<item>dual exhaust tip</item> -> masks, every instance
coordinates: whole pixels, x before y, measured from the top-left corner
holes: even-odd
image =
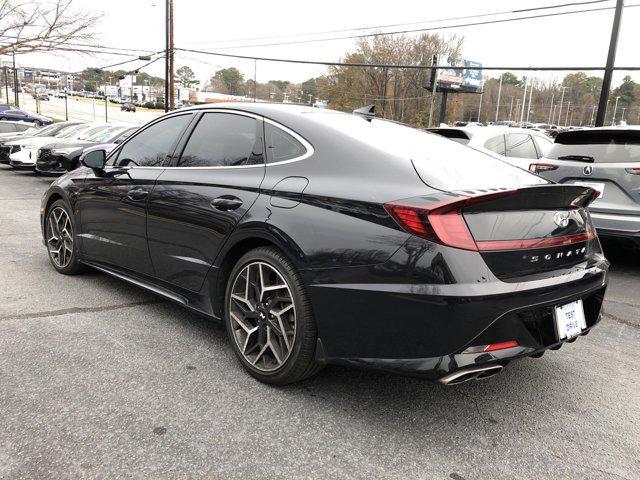
[[[466,382],[472,380],[480,380],[488,378],[501,372],[504,367],[500,365],[487,365],[487,366],[467,368],[449,374],[441,378],[439,382],[445,385],[454,385]]]

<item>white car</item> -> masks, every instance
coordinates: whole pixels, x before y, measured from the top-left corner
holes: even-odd
[[[544,134],[530,129],[499,126],[486,126],[484,127],[454,127],[429,129],[429,131],[446,137],[452,140],[480,151],[489,151],[499,155],[504,161],[524,169],[529,169],[529,165],[545,155],[552,148],[553,140]]]
[[[9,156],[11,166],[18,168],[33,169],[35,166],[39,149],[43,146],[63,139],[70,140],[83,140],[103,129],[112,127],[108,124],[92,124],[88,123],[69,127],[55,137],[46,136],[40,137],[34,137],[8,142],[5,145],[12,148],[12,152]]]
[[[37,132],[38,130],[33,124],[25,122],[17,121],[5,121],[0,121],[0,138],[4,138],[23,135]]]

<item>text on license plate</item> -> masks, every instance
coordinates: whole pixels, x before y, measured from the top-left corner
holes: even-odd
[[[580,334],[586,327],[586,322],[582,300],[578,300],[573,302],[556,307],[555,308],[555,318],[558,335],[560,340],[570,339]]]

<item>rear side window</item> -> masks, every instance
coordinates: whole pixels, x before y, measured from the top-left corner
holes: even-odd
[[[640,131],[630,130],[585,130],[559,134],[553,146],[546,157],[558,160],[573,160],[600,163],[621,163],[640,162]]]
[[[533,140],[530,135],[519,133],[506,134],[506,156],[509,157],[534,159],[538,158],[537,152]]]
[[[293,136],[281,129],[265,122],[265,127],[267,147],[270,153],[268,159],[269,163],[284,161],[294,159],[303,156],[308,150],[297,140]]]
[[[505,144],[504,135],[498,135],[486,141],[484,145],[485,148],[496,153],[500,155],[505,155]]]
[[[256,133],[257,122],[254,118],[236,114],[216,113],[205,113],[198,123],[190,137],[183,152],[179,163],[179,167],[216,167],[243,166],[257,163],[259,156],[253,155],[257,137]]]
[[[16,131],[14,125],[9,123],[4,123],[0,122],[0,133],[9,133],[14,132]]]
[[[27,124],[21,125],[23,124],[14,124],[14,127],[17,132],[21,132],[27,130],[28,128],[32,128],[32,125]]]

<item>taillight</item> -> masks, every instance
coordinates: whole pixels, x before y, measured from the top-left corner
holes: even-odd
[[[633,168],[629,168],[625,169],[627,173],[633,174],[636,175],[640,175],[640,167],[637,167]]]
[[[383,206],[387,211],[406,232],[439,243],[453,247],[469,250],[478,251],[477,246],[461,213],[463,203],[456,202],[449,204],[441,205],[434,208],[426,208],[396,203],[388,203]]]
[[[496,351],[510,348],[517,347],[518,343],[515,341],[507,341],[503,342],[486,345],[482,345],[470,347],[461,353],[468,354],[482,353]]]
[[[391,202],[383,205],[386,210],[406,232],[451,247],[474,251],[478,251],[478,247],[463,217],[462,209],[469,204],[492,200],[500,196],[508,195],[515,192],[514,189],[471,197],[464,197],[451,201],[439,202],[426,207],[410,205],[399,202]]]
[[[533,163],[529,165],[529,171],[533,173],[539,173],[549,171],[557,170],[558,166],[557,165],[542,163]]]

